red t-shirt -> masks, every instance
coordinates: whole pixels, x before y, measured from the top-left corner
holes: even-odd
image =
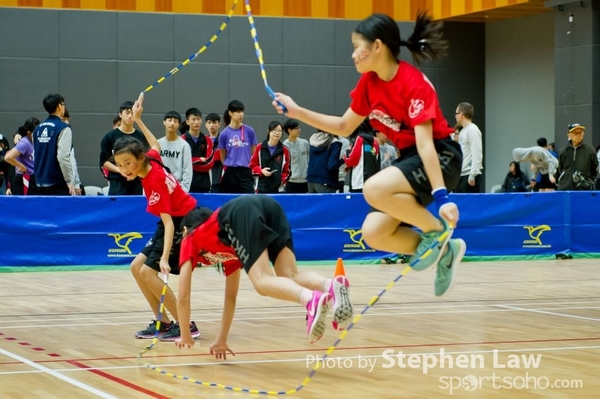
[[[156,216],[160,217],[160,213],[166,213],[172,216],[184,216],[196,207],[196,199],[184,191],[176,179],[156,162],[150,162],[152,168],[148,173],[141,181],[148,203],[147,208],[147,212]],[[154,149],[150,149],[146,155],[157,160],[161,160],[161,155]]]
[[[398,70],[395,76],[388,82],[381,80],[375,72],[364,73],[351,93],[352,101],[350,107],[357,115],[368,116],[373,128],[382,132],[400,149],[406,148],[417,144],[413,127],[429,120],[433,121],[433,139],[441,139],[449,137],[453,130],[448,124],[440,108],[436,92],[432,84],[424,74],[416,68],[408,63],[400,60]]]
[[[182,240],[180,252],[180,266],[187,261],[191,260],[193,270],[198,264],[207,265],[214,265],[222,262],[225,276],[228,276],[242,267],[233,247],[226,245],[219,240],[218,235],[219,230],[218,215],[219,209],[217,209],[205,222]]]

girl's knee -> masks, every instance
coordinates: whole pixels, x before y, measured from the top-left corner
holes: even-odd
[[[372,248],[377,246],[378,239],[380,235],[379,229],[373,224],[366,221],[364,222],[362,228],[362,237],[365,243]]]
[[[374,178],[377,176],[374,176],[365,181],[363,188],[363,195],[367,203],[376,208],[380,201],[384,201],[387,200],[387,192],[389,184],[384,184],[380,179]]]
[[[253,281],[253,283],[255,290],[259,295],[264,296],[268,296],[267,293],[267,291],[262,283],[263,281],[260,279],[256,281]]]

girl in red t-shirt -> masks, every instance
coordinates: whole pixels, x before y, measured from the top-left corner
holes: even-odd
[[[140,177],[147,200],[147,212],[160,218],[155,234],[131,263],[131,271],[146,300],[155,314],[157,320],[161,320],[159,335],[161,340],[173,341],[180,336],[175,295],[170,288],[166,291],[164,304],[174,319],[172,323],[164,310],[160,318],[158,312],[163,283],[157,274],[161,272],[165,277],[170,273],[179,275],[179,253],[181,238],[180,227],[182,218],[196,207],[196,199],[184,191],[170,172],[162,164],[160,154],[160,145],[152,133],[141,120],[143,97],[143,92],[132,108],[135,120],[142,131],[151,148],[148,152],[144,153],[143,144],[133,137],[124,137],[116,141],[113,150],[115,163],[123,176],[130,180]],[[146,329],[135,333],[136,338],[152,338],[156,331],[156,321],[152,321]],[[200,335],[195,323],[191,321],[190,328],[193,338]]]
[[[184,237],[181,248],[178,308],[181,324],[190,319],[190,301],[192,272],[198,264],[209,265],[219,265],[226,277],[224,306],[220,331],[217,338],[210,348],[210,352],[218,359],[226,359],[227,352],[233,353],[227,344],[227,338],[233,320],[241,270],[245,270],[257,292],[265,296],[300,303],[307,308],[307,333],[309,342],[314,343],[323,335],[325,328],[325,318],[331,302],[333,306],[333,329],[342,330],[352,321],[352,307],[348,296],[349,280],[341,274],[332,280],[310,271],[299,272],[296,263],[290,226],[286,216],[280,204],[269,195],[240,195],[213,212],[205,207],[195,208],[183,220]],[[190,335],[183,331],[176,345],[181,348],[189,348],[195,344]]]
[[[280,114],[286,112],[289,117],[299,119],[321,130],[347,137],[367,116],[373,128],[386,134],[400,151],[400,157],[389,166],[368,179],[364,184],[363,193],[366,200],[375,210],[367,215],[362,227],[363,238],[373,248],[393,253],[413,254],[414,259],[420,260],[412,267],[416,270],[424,270],[436,264],[435,296],[444,295],[452,285],[456,268],[467,247],[461,239],[449,240],[459,217],[458,207],[448,198],[448,191],[456,186],[460,178],[462,155],[459,145],[449,138],[452,131],[442,113],[434,87],[424,74],[408,63],[398,60],[401,46],[409,48],[417,65],[422,60],[439,58],[447,44],[441,40],[441,22],[435,22],[424,14],[418,14],[413,34],[406,40],[401,39],[397,23],[387,15],[374,14],[359,23],[352,34],[353,58],[357,71],[362,74],[355,88],[351,93],[352,103],[343,116],[331,116],[315,112],[299,106],[288,96],[277,92],[273,104]],[[436,203],[441,219],[437,218],[424,208],[432,202]],[[424,232],[421,236],[412,226]]]

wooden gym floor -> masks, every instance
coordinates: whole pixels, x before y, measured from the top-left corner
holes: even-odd
[[[461,263],[453,290],[442,300],[433,296],[434,271],[409,272],[360,320],[306,387],[293,396],[300,398],[508,398],[597,398],[600,389],[600,287],[598,260],[541,261]],[[182,398],[191,396],[203,398],[242,398],[259,396],[204,387],[165,376],[138,364],[137,354],[151,340],[135,340],[132,333],[145,327],[153,317],[128,270],[113,271],[1,273],[0,297],[6,309],[0,316],[0,398]],[[317,344],[309,345],[305,338],[305,311],[300,305],[260,297],[243,275],[237,313],[228,342],[236,354],[223,363],[212,358],[207,352],[218,331],[222,304],[224,279],[211,268],[196,271],[193,283],[192,314],[203,335],[192,350],[179,350],[171,343],[159,343],[143,359],[170,372],[205,381],[252,389],[289,390],[298,387],[320,356],[339,336],[331,328]],[[346,266],[356,313],[404,269],[404,265]],[[331,276],[336,262],[310,269]],[[169,285],[177,287],[176,277],[172,277]]]

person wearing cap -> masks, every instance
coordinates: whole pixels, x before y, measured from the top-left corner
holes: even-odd
[[[594,190],[595,178],[598,172],[598,161],[595,149],[590,145],[583,142],[585,131],[585,127],[578,123],[573,123],[568,126],[568,143],[566,147],[562,148],[559,154],[558,167],[558,190]]]

